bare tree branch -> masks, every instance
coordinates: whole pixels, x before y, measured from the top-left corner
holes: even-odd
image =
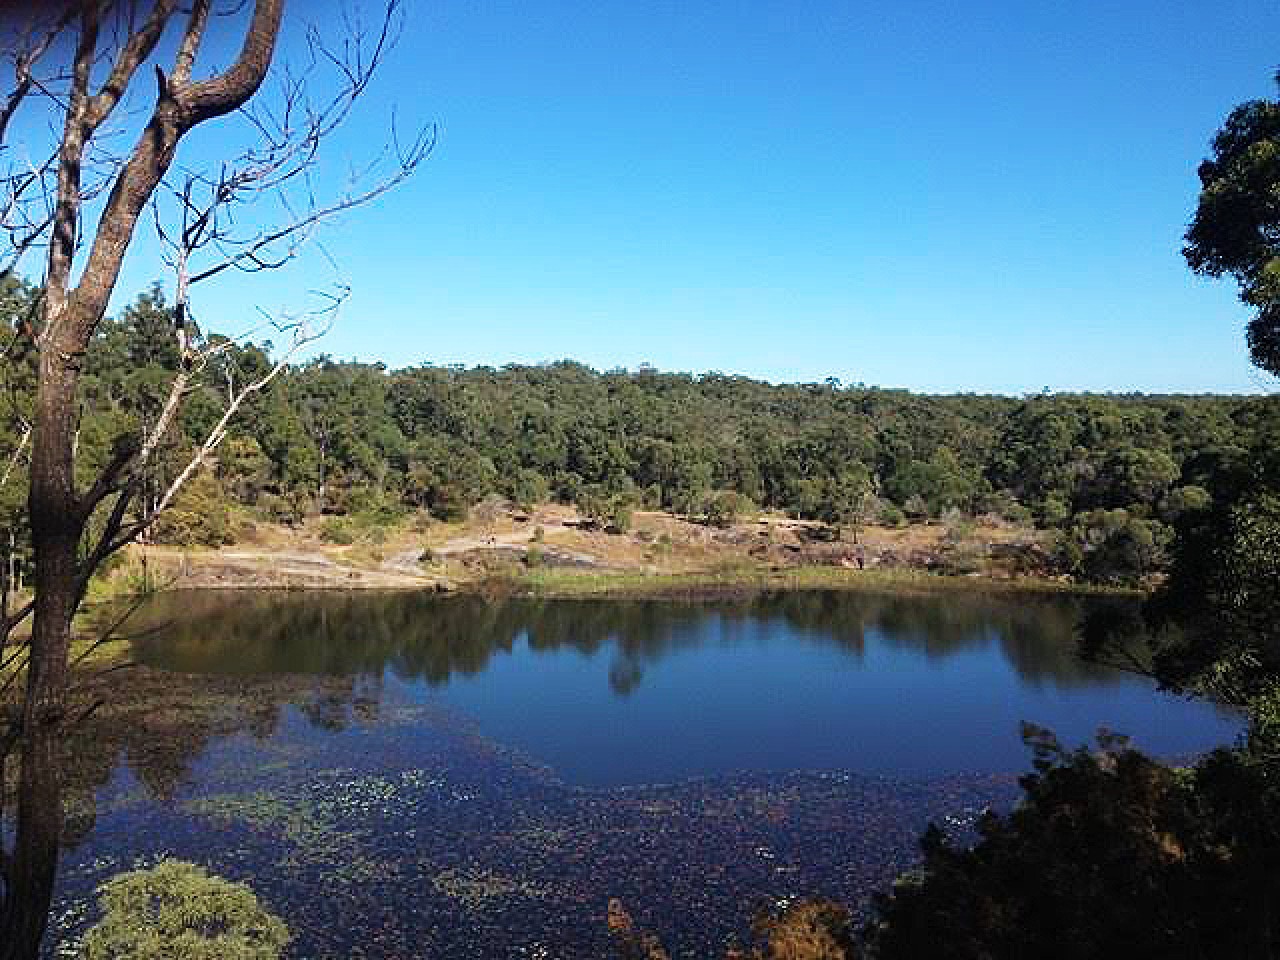
[[[14,88],[5,99],[4,106],[0,108],[0,145],[4,144],[9,125],[14,115],[37,82],[33,71],[36,65],[49,49],[58,35],[66,28],[74,16],[75,8],[69,5],[37,38],[37,26],[34,20],[29,24],[24,36],[16,45],[13,55],[14,65]]]
[[[88,103],[84,121],[88,126],[86,133],[90,135],[102,124],[119,102],[141,64],[145,62],[155,47],[176,7],[176,0],[157,0],[144,26],[130,36],[118,55],[102,88]]]
[[[16,465],[28,443],[32,432],[30,424],[24,421],[23,426],[23,430],[19,444],[11,455],[2,475],[0,475],[0,488],[3,488],[7,483]]]
[[[151,528],[191,478],[203,467],[225,438],[231,423],[248,400],[265,389],[287,369],[300,351],[327,333],[337,312],[350,294],[343,288],[335,295],[329,295],[327,305],[296,321],[276,326],[292,331],[292,342],[266,373],[240,386],[229,396],[227,406],[200,446],[152,505],[144,505],[141,516],[132,523],[126,523],[127,508],[139,488],[142,474],[172,423],[172,418],[192,381],[193,373],[185,371],[176,376],[169,390],[161,416],[148,434],[134,462],[134,477],[120,492],[116,502],[82,567],[84,584],[105,558],[135,540]],[[221,341],[202,351],[192,370],[202,368],[211,358],[233,347],[234,341]]]

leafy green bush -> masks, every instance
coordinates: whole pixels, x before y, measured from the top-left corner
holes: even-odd
[[[179,546],[207,546],[216,547],[235,542],[235,535],[225,493],[210,472],[202,472],[193,477],[168,509],[160,515],[153,529],[155,542]]]
[[[880,524],[887,527],[896,528],[902,527],[906,522],[906,515],[900,508],[893,504],[886,502],[879,512],[877,519]]]
[[[529,510],[539,504],[547,501],[551,492],[551,486],[548,480],[536,471],[528,468],[523,468],[517,471],[510,484],[508,490],[509,497],[517,505],[523,509]]]
[[[627,533],[632,527],[633,511],[631,505],[616,498],[610,507],[608,517],[608,529],[615,533]]]
[[[702,506],[706,522],[710,525],[721,528],[731,527],[739,519],[753,510],[754,506],[748,498],[735,491],[718,491],[708,496]]]
[[[1157,957],[1175,958],[1275,956],[1278,937],[1266,919],[1274,908],[1273,871],[1280,840],[1276,828],[1276,796],[1266,767],[1235,751],[1215,750],[1190,768],[1167,768],[1132,749],[1122,737],[1099,732],[1098,749],[1065,750],[1050,732],[1025,724],[1024,738],[1034,751],[1034,772],[1022,777],[1023,800],[1010,814],[984,813],[975,824],[979,840],[972,848],[958,844],[938,827],[930,827],[922,839],[923,866],[874,899],[877,919],[869,928],[872,955],[880,960],[914,960],[921,957],[1008,958]]]
[[[283,921],[264,908],[248,885],[217,877],[196,864],[166,859],[150,869],[127,872],[114,877],[98,888],[104,917],[86,934],[85,955],[90,960],[276,960],[291,938]]]
[[[1123,509],[1107,510],[1099,509],[1078,514],[1074,517],[1070,528],[1060,536],[1058,551],[1059,562],[1068,572],[1094,582],[1121,585],[1138,583],[1160,567],[1170,534],[1169,528],[1158,521],[1135,516]]]
[[[355,533],[351,522],[344,517],[330,516],[323,521],[320,530],[320,537],[325,542],[340,545],[349,545],[355,542]]]

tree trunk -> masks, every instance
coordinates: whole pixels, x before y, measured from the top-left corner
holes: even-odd
[[[0,960],[37,960],[48,919],[57,867],[62,821],[58,734],[54,727],[48,725],[24,737],[21,746],[21,767],[16,830],[12,857],[7,866],[0,908]]]
[[[81,593],[77,551],[84,523],[74,486],[73,449],[76,425],[76,385],[79,373],[77,357],[52,345],[42,352],[28,502],[36,564],[36,596],[20,742],[21,764],[13,854],[6,866],[0,913],[0,960],[36,960],[46,926],[56,872],[62,823],[61,788],[58,755],[61,722],[66,706],[68,664],[72,621]]]
[[[54,340],[42,352],[31,466],[28,505],[35,559],[35,606],[23,725],[26,736],[59,719],[65,707],[67,670],[72,621],[81,593],[77,554],[84,523],[74,484],[74,441],[76,430],[76,386],[79,374],[79,357],[64,351]]]

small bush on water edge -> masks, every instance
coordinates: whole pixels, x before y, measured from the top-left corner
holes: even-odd
[[[290,937],[286,925],[262,905],[249,886],[213,875],[194,863],[165,859],[152,868],[121,873],[98,888],[103,917],[85,936],[85,956],[90,960],[278,960]]]

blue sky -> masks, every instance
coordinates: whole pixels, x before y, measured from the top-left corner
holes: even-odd
[[[357,158],[382,138],[392,103],[400,123],[438,122],[439,146],[410,184],[329,228],[323,242],[355,293],[321,350],[389,364],[543,362],[569,357],[603,368],[650,363],[663,369],[736,373],[777,381],[842,380],[928,391],[1252,391],[1275,388],[1248,364],[1234,286],[1192,277],[1178,251],[1199,187],[1194,173],[1212,134],[1233,104],[1273,93],[1272,75],[1280,63],[1280,6],[1263,2],[812,2],[414,2],[404,37],[348,134],[332,144],[331,162]],[[234,277],[199,290],[199,314],[228,329],[258,308],[289,309],[333,275],[327,259],[315,249],[291,268],[270,276]],[[135,290],[160,272],[141,243],[124,278]],[[318,5],[294,0],[293,14],[315,13]],[[218,148],[212,133],[198,149]]]

